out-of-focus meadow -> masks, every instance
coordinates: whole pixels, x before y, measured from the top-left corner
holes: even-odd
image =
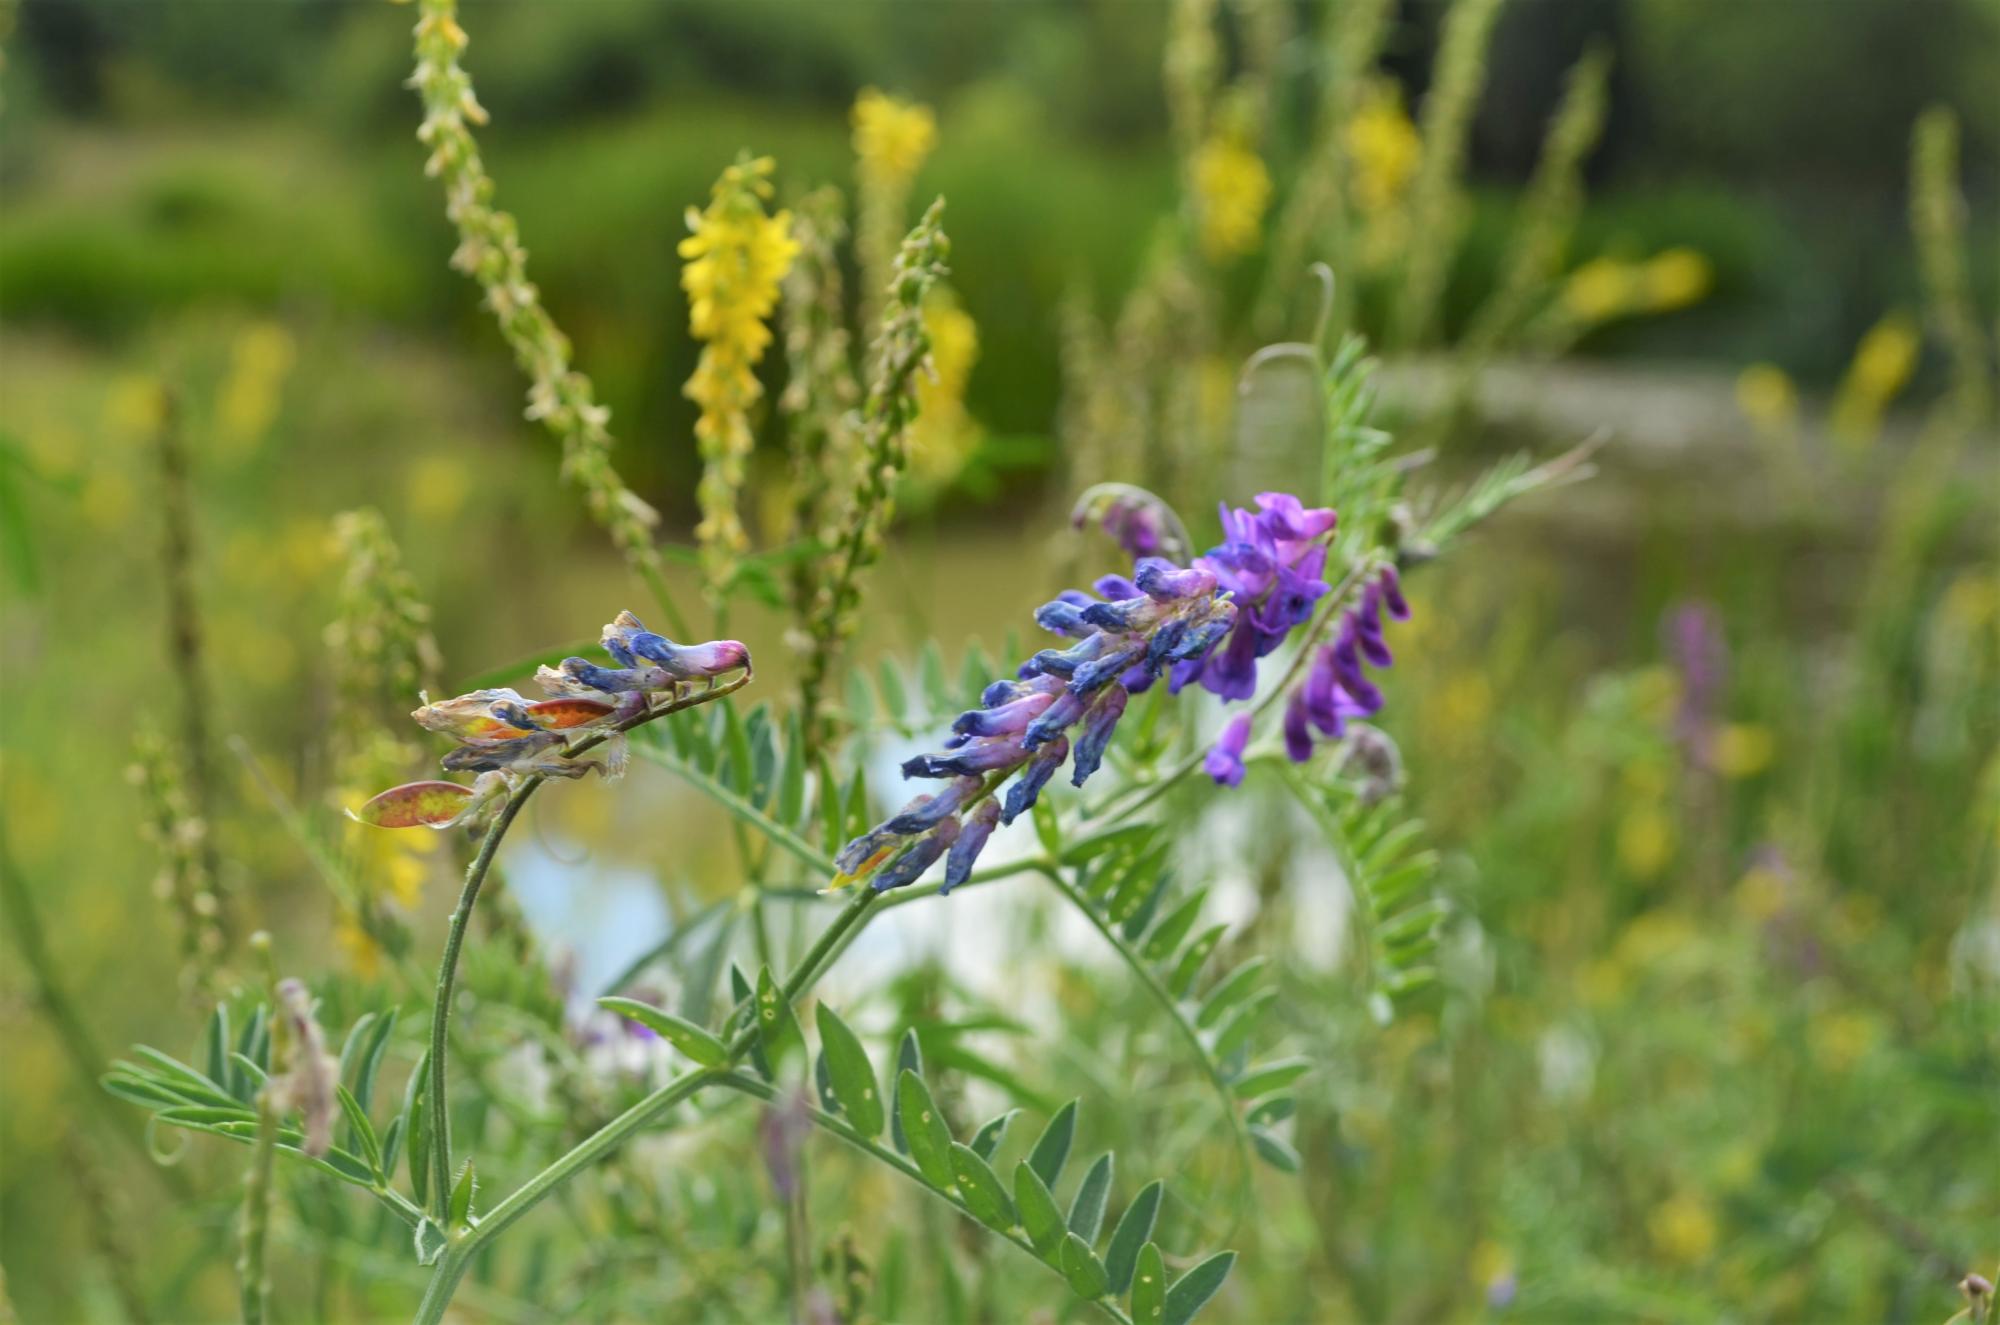
[[[1332,316],[1380,350],[1383,416],[1446,489],[1509,450],[1549,456],[1605,429],[1595,479],[1515,506],[1417,576],[1385,714],[1451,905],[1436,992],[1383,1028],[1339,957],[1346,900],[1286,847],[1291,804],[1267,787],[1205,818],[1181,868],[1206,871],[1278,962],[1282,1037],[1318,1063],[1292,1128],[1302,1174],[1264,1166],[1223,1317],[1238,1320],[1945,1320],[1967,1271],[2000,1264],[2000,440],[1994,428],[2000,305],[2000,10],[1987,0],[1789,5],[1650,0],[1459,6],[1456,48],[1444,5],[1223,1],[1205,43],[1180,4],[757,3],[476,4],[464,16],[499,202],[518,216],[534,279],[611,411],[619,469],[679,543],[697,518],[683,216],[742,149],[776,158],[779,203],[855,179],[855,99],[873,87],[932,110],[909,198],[947,197],[951,298],[929,311],[938,369],[891,551],[868,591],[856,660],[913,667],[922,640],[997,650],[1055,590],[1115,567],[1065,516],[1083,482],[1142,481],[1197,515],[1271,487],[1307,489],[1279,365],[1238,377],[1247,352],[1312,332],[1321,257],[1339,271]],[[430,616],[439,686],[570,641],[644,599],[559,467],[475,288],[445,265],[456,243],[418,143],[405,7],[27,0],[0,39],[0,640],[7,932],[0,996],[0,1265],[19,1320],[219,1319],[232,1312],[234,1147],[148,1131],[93,1078],[133,1041],[189,1051],[206,1012],[186,973],[260,925],[346,1024],[395,960],[358,928],[276,806],[308,814],[430,957],[454,888],[450,845],[336,828],[350,721],[329,635],[386,530]],[[1119,1054],[1159,1016],[1128,975],[1030,908],[984,944],[950,916],[957,898],[906,909],[836,987],[870,993],[887,1021],[957,1024],[1024,1099],[1089,1089],[1099,1140],[1150,1162],[1169,1144]],[[679,912],[733,891],[735,848],[699,794],[647,770],[548,796],[510,880],[540,948],[606,978]],[[486,1266],[457,1304],[460,1319],[772,1319],[770,1232],[733,1195],[667,1178],[623,1195],[648,1223],[580,1224],[535,1280]],[[880,1178],[815,1185],[815,1228],[909,1288],[897,1319],[1055,1319],[1069,1307]],[[280,1320],[400,1315],[424,1278],[394,1236],[363,1256],[337,1237],[359,1208],[301,1179],[277,1219]],[[786,458],[770,444],[752,456],[745,519],[760,547],[782,542]],[[791,673],[780,612],[755,606],[727,622],[778,693]],[[487,999],[561,997],[487,946],[467,979]],[[1424,151],[1451,94],[1468,97],[1463,164]],[[1549,178],[1544,132],[1563,105],[1589,153]],[[206,807],[206,837],[175,837],[173,805]],[[755,1161],[749,1125],[701,1142]],[[1331,142],[1345,189],[1313,209]]]

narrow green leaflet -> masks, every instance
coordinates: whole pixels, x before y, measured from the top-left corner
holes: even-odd
[[[949,1189],[955,1180],[950,1160],[951,1137],[926,1085],[914,1072],[904,1068],[898,1078],[898,1105],[910,1156],[929,1183],[940,1189]]]
[[[366,1046],[363,1051],[355,1079],[354,1096],[364,1112],[372,1107],[374,1089],[380,1067],[400,1011],[392,1006],[373,1026]]]
[[[1160,1325],[1164,1318],[1166,1291],[1164,1259],[1158,1245],[1148,1240],[1139,1253],[1131,1286],[1130,1315],[1135,1325]]]
[[[1185,998],[1193,986],[1201,970],[1227,930],[1227,924],[1217,924],[1202,933],[1185,951],[1177,963],[1168,985],[1170,992],[1177,998]]]
[[[336,1097],[346,1122],[348,1134],[359,1154],[367,1163],[371,1171],[378,1174],[382,1171],[382,1153],[379,1140],[372,1125],[365,1112],[345,1085],[336,1085]]]
[[[780,1069],[789,1054],[803,1047],[803,1036],[791,1007],[769,968],[760,969],[756,993],[759,1036],[773,1071]]]
[[[1069,1229],[1083,1238],[1086,1243],[1095,1243],[1101,1227],[1113,1174],[1113,1155],[1107,1151],[1095,1161],[1087,1172],[1073,1201],[1067,1221]]]
[[[1164,1325],[1188,1325],[1220,1288],[1234,1264],[1237,1253],[1225,1250],[1196,1265],[1167,1290],[1162,1318]]]
[[[1058,1181],[1070,1150],[1074,1135],[1079,1101],[1073,1100],[1058,1110],[1035,1144],[1027,1161],[1048,1188],[1052,1190]]]
[[[1297,1174],[1301,1167],[1301,1160],[1296,1150],[1287,1142],[1261,1127],[1251,1127],[1250,1132],[1253,1146],[1258,1156],[1273,1167],[1289,1174]]]
[[[1158,963],[1165,961],[1180,945],[1192,929],[1206,900],[1208,890],[1204,887],[1195,891],[1176,906],[1154,930],[1141,949],[1142,956],[1149,962]]]
[[[1111,1294],[1122,1295],[1131,1284],[1141,1248],[1151,1237],[1163,1198],[1164,1183],[1156,1179],[1144,1188],[1127,1208],[1115,1227],[1106,1251],[1105,1262]]]
[[[922,1074],[922,1055],[919,1041],[914,1029],[907,1029],[900,1042],[897,1057],[896,1070],[899,1075],[905,1071]],[[901,1091],[892,1094],[890,1124],[893,1144],[898,1151],[905,1154],[910,1153],[902,1117]]]
[[[1013,1120],[1022,1110],[1010,1109],[982,1126],[975,1135],[970,1144],[971,1149],[983,1159],[990,1161],[1004,1138]]]
[[[815,1016],[828,1077],[843,1114],[858,1134],[871,1139],[880,1134],[884,1125],[885,1113],[873,1067],[860,1040],[827,1003],[817,1004]]]
[[[1060,1247],[1060,1268],[1075,1292],[1086,1299],[1095,1300],[1105,1295],[1108,1287],[1108,1278],[1105,1268],[1087,1243],[1074,1232],[1066,1233]]]
[[[1266,959],[1260,956],[1251,958],[1234,969],[1217,984],[1204,1000],[1196,1017],[1196,1025],[1204,1030],[1216,1025],[1228,1011],[1249,994],[1267,964]]]
[[[1046,1258],[1059,1246],[1068,1231],[1061,1212],[1047,1186],[1031,1162],[1023,1161],[1015,1169],[1014,1195],[1022,1224],[1035,1250]]]
[[[476,1192],[477,1182],[472,1160],[468,1159],[462,1164],[450,1195],[448,1217],[450,1224],[456,1228],[469,1224]]]
[[[699,1065],[707,1067],[719,1066],[727,1057],[727,1047],[708,1031],[666,1011],[636,1000],[619,996],[607,996],[597,999],[599,1006],[634,1021],[654,1031]]]
[[[949,1146],[949,1163],[957,1188],[967,1207],[981,1221],[997,1231],[1008,1232],[1015,1223],[1014,1208],[988,1162],[968,1146],[952,1141]]]
[[[1272,1062],[1250,1069],[1232,1085],[1232,1090],[1239,1098],[1250,1099],[1288,1086],[1310,1070],[1312,1066],[1310,1059],[1292,1058]]]

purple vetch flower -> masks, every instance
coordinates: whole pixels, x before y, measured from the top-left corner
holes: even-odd
[[[1689,758],[1700,765],[1708,763],[1712,735],[1728,671],[1729,654],[1719,615],[1712,605],[1700,601],[1680,604],[1668,616],[1666,630],[1668,650],[1682,685],[1673,723],[1674,736]]]
[[[1093,486],[1081,494],[1071,513],[1072,527],[1080,529],[1093,522],[1132,557],[1161,555],[1184,557],[1192,548],[1180,519],[1164,501],[1147,490],[1129,484],[1107,483]]]
[[[278,1112],[299,1111],[304,1135],[301,1148],[307,1155],[317,1157],[326,1154],[331,1147],[333,1125],[339,1108],[336,1097],[340,1073],[339,1060],[328,1052],[326,1040],[314,1014],[313,1001],[304,983],[291,977],[277,984],[275,1015],[283,1022],[285,1054],[278,1074],[270,1077],[265,1086]]]
[[[953,845],[962,830],[957,818],[946,818],[902,854],[886,865],[875,878],[871,886],[877,891],[886,891],[911,884]]]
[[[726,640],[688,646],[678,644],[646,629],[633,613],[625,611],[603,628],[600,643],[622,667],[630,669],[652,663],[676,680],[688,680],[713,677],[732,670],[750,670],[748,649],[738,641]]]
[[[999,822],[1002,810],[999,801],[989,795],[964,816],[959,836],[950,849],[945,878],[939,890],[940,897],[946,895],[969,877],[976,860]]]
[[[1223,509],[1226,542],[1186,567],[1141,549],[1132,576],[1107,575],[1094,582],[1095,595],[1068,590],[1036,610],[1037,624],[1070,642],[1034,653],[1016,675],[987,685],[978,708],[959,715],[942,750],[915,756],[902,765],[906,777],[954,779],[948,806],[939,796],[922,798],[841,848],[836,886],[879,870],[875,888],[905,887],[949,850],[944,892],[964,882],[993,830],[1030,809],[1066,759],[1079,788],[1098,771],[1130,698],[1166,678],[1174,693],[1196,680],[1224,698],[1251,699],[1257,690],[1257,660],[1279,647],[1330,591],[1324,575],[1335,514],[1284,494],[1260,494],[1255,511]],[[1379,709],[1381,697],[1362,672],[1363,660],[1387,656],[1374,615],[1402,605],[1393,579],[1383,579],[1362,601],[1371,621],[1350,610],[1339,644],[1324,650],[1309,692],[1303,687],[1289,725],[1309,752],[1313,731],[1335,735],[1346,718]],[[1219,783],[1240,783],[1251,718],[1234,719],[1204,766]]]
[[[1246,711],[1235,716],[1225,727],[1221,735],[1204,759],[1203,769],[1217,784],[1232,787],[1240,785],[1244,778],[1246,770],[1243,758],[1252,726],[1252,715]]]
[[[1121,685],[1113,685],[1100,693],[1083,720],[1083,731],[1075,743],[1072,770],[1072,785],[1079,787],[1100,767],[1111,737],[1127,706],[1129,692]]]
[[[1070,743],[1066,736],[1057,735],[1039,749],[1027,767],[1010,785],[1003,806],[1001,817],[1002,824],[1011,824],[1015,818],[1033,807],[1042,789],[1069,755]]]
[[[1401,601],[1388,568],[1365,586],[1358,603],[1343,614],[1335,643],[1321,647],[1303,682],[1289,694],[1282,728],[1288,757],[1301,764],[1311,758],[1316,736],[1339,740],[1348,719],[1373,715],[1383,707],[1386,698],[1367,675],[1363,664],[1385,669],[1393,660],[1382,634],[1381,613],[1390,608],[1392,591],[1396,601]]]

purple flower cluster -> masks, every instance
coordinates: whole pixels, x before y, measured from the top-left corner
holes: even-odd
[[[842,876],[858,877],[881,865],[871,885],[879,891],[905,886],[948,854],[942,894],[964,882],[994,829],[1028,811],[1065,760],[1071,763],[1071,782],[1079,787],[1097,770],[1131,693],[1146,689],[1170,668],[1199,660],[1214,649],[1239,617],[1239,609],[1210,572],[1146,557],[1130,579],[1113,575],[1097,582],[1100,597],[1069,590],[1037,611],[1036,619],[1046,630],[1076,641],[1067,647],[1042,650],[1021,666],[1017,678],[994,681],[981,696],[981,707],[959,714],[943,750],[914,757],[903,765],[904,776],[943,780],[947,786],[935,794],[919,795],[888,820],[848,843],[835,859]],[[1003,798],[994,792],[1012,777]]]
[[[1254,511],[1222,507],[1225,541],[1184,568],[1160,557],[1141,556],[1131,577],[1108,575],[1094,583],[1095,595],[1068,590],[1035,612],[1039,626],[1074,643],[1037,652],[1013,679],[996,681],[982,694],[981,707],[959,715],[944,749],[907,760],[903,774],[945,782],[937,793],[919,795],[883,823],[849,842],[835,858],[842,881],[874,873],[877,891],[907,886],[942,857],[947,863],[941,895],[964,882],[994,829],[1027,811],[1066,760],[1079,787],[1098,769],[1129,697],[1165,678],[1174,693],[1196,681],[1224,699],[1249,699],[1257,689],[1257,663],[1309,619],[1331,588],[1323,576],[1335,511],[1308,507],[1287,493],[1264,493]],[[1324,647],[1288,706],[1285,723],[1287,750],[1300,761],[1310,756],[1314,732],[1338,738],[1348,718],[1377,712],[1384,699],[1362,668],[1390,665],[1381,617],[1409,615],[1393,569],[1383,569],[1344,615],[1336,642]],[[1203,765],[1216,782],[1240,783],[1253,715],[1236,715]]]
[[[1195,560],[1194,566],[1210,573],[1240,606],[1236,624],[1225,644],[1207,657],[1178,665],[1169,683],[1176,690],[1195,680],[1225,700],[1246,700],[1256,692],[1258,659],[1274,651],[1294,628],[1311,618],[1316,602],[1330,590],[1323,575],[1327,553],[1325,539],[1335,526],[1337,513],[1327,508],[1306,508],[1291,494],[1265,493],[1257,496],[1258,512],[1221,507],[1225,542]]]

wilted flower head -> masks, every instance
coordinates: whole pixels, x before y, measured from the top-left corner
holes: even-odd
[[[282,1112],[296,1109],[301,1115],[304,1134],[302,1149],[310,1156],[323,1156],[331,1146],[333,1122],[338,1108],[336,1090],[340,1072],[339,1060],[328,1052],[324,1035],[314,1016],[312,1000],[306,986],[298,979],[285,979],[276,986],[276,1016],[282,1021],[284,1054],[280,1072],[269,1079],[267,1086],[273,1107]]]
[[[602,644],[618,667],[605,667],[579,656],[565,659],[560,668],[539,667],[536,682],[553,698],[531,702],[512,689],[484,689],[436,702],[427,701],[411,715],[420,725],[461,742],[440,761],[445,771],[479,773],[472,786],[433,780],[408,783],[384,791],[350,814],[356,821],[379,827],[476,825],[502,802],[518,777],[534,776],[574,779],[594,770],[608,779],[623,775],[627,754],[624,731],[649,715],[657,695],[672,703],[684,684],[752,668],[747,647],[734,640],[683,646],[648,630],[631,612],[623,612],[602,630]],[[579,758],[569,745],[573,737],[598,733],[601,758]]]

